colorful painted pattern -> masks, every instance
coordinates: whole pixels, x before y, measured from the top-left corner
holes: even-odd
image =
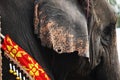
[[[22,66],[23,66],[24,69],[36,80],[51,80],[43,69],[31,56],[20,47],[14,42],[12,40],[7,34],[2,44],[2,49],[7,53]]]

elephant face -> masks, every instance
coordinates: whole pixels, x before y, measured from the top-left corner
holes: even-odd
[[[90,5],[90,15],[89,19],[85,17],[85,13],[83,9],[87,10],[85,9],[87,8],[77,4],[78,2],[76,1],[80,1],[82,2],[84,6],[84,1],[88,1],[86,0],[55,0],[42,0],[34,0],[37,1],[41,1],[39,2],[35,2],[35,6],[34,23],[35,33],[38,35],[42,45],[56,51],[56,53],[55,53],[50,50],[43,49],[39,43],[38,39],[33,34],[32,30],[33,30],[32,26],[33,26],[32,22],[33,18],[33,0],[26,0],[22,1],[18,0],[1,0],[0,3],[0,14],[2,17],[2,33],[5,34],[9,34],[16,43],[17,43],[38,61],[38,63],[44,67],[51,78],[51,80],[76,80],[76,78],[79,80],[83,80],[83,75],[85,78],[85,80],[89,77],[94,78],[90,80],[120,80],[119,75],[118,63],[116,51],[115,36],[115,22],[116,22],[115,18],[114,13],[109,7],[105,0],[89,0],[94,3],[91,3],[92,7]],[[12,78],[17,77],[12,75],[8,74],[9,66],[9,60],[4,57],[3,58],[3,79],[8,80],[8,79],[15,80]],[[87,56],[88,51],[90,55],[90,61],[89,63],[88,58],[77,56],[79,55],[73,54],[65,54],[61,55],[55,54],[57,53],[76,53],[76,50],[80,56]],[[69,79],[65,79],[67,74],[69,77]],[[88,50],[88,46],[90,49]],[[53,53],[53,55],[49,54]],[[70,72],[71,74],[68,73]]]
[[[100,58],[104,58],[104,62],[105,64],[109,63],[109,56],[115,56],[118,54],[114,55],[112,54],[115,53],[116,53],[116,42],[115,29],[116,19],[117,21],[116,15],[114,11],[108,3],[108,2],[103,0],[99,1],[95,1],[97,0],[93,1],[93,6],[94,6],[96,7],[92,7],[91,17],[88,23],[89,24],[88,26],[89,30],[88,28],[89,31],[88,31],[90,39],[89,40],[90,46],[89,44],[90,48],[89,50],[90,56],[90,58],[92,66],[95,67],[102,62],[102,59]],[[117,57],[116,60],[114,61],[117,61]]]
[[[56,5],[51,6],[51,5],[46,3],[42,4],[37,4],[35,7],[35,29],[36,35],[37,33],[40,38],[41,42],[41,44],[44,46],[51,48],[56,51],[56,52],[60,54],[62,53],[66,53],[79,52],[77,53],[81,56],[87,56],[89,45],[88,39],[87,22],[85,17],[81,10],[79,9],[77,4],[76,3],[72,3],[72,1],[67,1],[63,0],[52,2],[52,0],[51,1],[51,3]]]
[[[114,33],[114,29],[112,28],[115,28],[116,18],[113,11],[110,6],[107,2],[103,0],[101,1],[97,1],[93,0],[93,2],[91,2],[91,5],[96,7],[89,7],[90,9],[89,16],[86,17],[86,6],[82,2],[80,3],[81,5],[78,4],[77,0],[71,1],[73,0],[68,1],[66,0],[56,1],[52,0],[47,2],[50,2],[48,3],[43,1],[43,3],[38,4],[37,3],[35,7],[34,24],[35,32],[39,37],[42,45],[49,48],[53,49],[55,51],[60,54],[63,53],[72,53],[77,51],[80,56],[87,56],[87,58],[90,54],[90,60],[93,61],[94,65],[93,63],[94,66],[98,65],[95,63],[99,63],[98,58],[98,57],[105,56],[105,51],[107,51],[109,50],[108,46],[107,48],[103,47],[107,44],[108,45],[111,43],[115,43],[113,42],[112,41],[112,37],[111,33],[115,34]],[[103,6],[100,8],[101,4]],[[108,16],[111,15],[111,17]]]

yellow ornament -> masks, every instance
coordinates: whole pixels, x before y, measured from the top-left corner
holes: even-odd
[[[18,73],[14,72],[13,75],[17,76],[17,74]]]
[[[16,80],[20,80],[20,77],[16,77]]]
[[[11,73],[15,72],[11,69],[8,71]]]

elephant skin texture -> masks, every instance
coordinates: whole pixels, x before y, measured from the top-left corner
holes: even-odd
[[[104,0],[5,0],[1,0],[0,3],[0,15],[2,18],[2,34],[7,35],[5,34],[9,34],[12,39],[35,59],[43,68],[51,79],[52,80],[120,80],[119,64],[117,51],[116,48],[116,30],[115,32],[116,26],[115,28],[116,22],[116,15],[109,4]],[[8,59],[2,54],[3,60],[3,66],[2,64],[3,72],[3,80],[15,80],[15,76],[11,74],[9,74],[9,64],[10,60]]]

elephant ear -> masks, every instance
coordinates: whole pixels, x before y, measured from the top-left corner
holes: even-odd
[[[87,51],[88,53],[88,38],[87,25],[86,21],[87,22],[84,16],[77,8],[77,7],[78,6],[74,7],[75,5],[72,6],[72,3],[62,3],[64,4],[63,6],[59,4],[59,0],[58,3],[56,0],[56,3],[50,1],[48,2],[37,3],[35,4],[34,13],[34,26],[35,34],[37,34],[41,42],[42,46],[47,47],[52,49],[58,53],[72,53],[76,52],[81,56],[88,56]],[[71,7],[70,8],[67,12],[67,9],[65,9],[69,7],[64,6],[67,4],[67,5]],[[75,8],[75,10],[71,9],[74,8]],[[72,11],[73,13],[73,14],[71,13]],[[63,7],[65,8],[62,8]]]

